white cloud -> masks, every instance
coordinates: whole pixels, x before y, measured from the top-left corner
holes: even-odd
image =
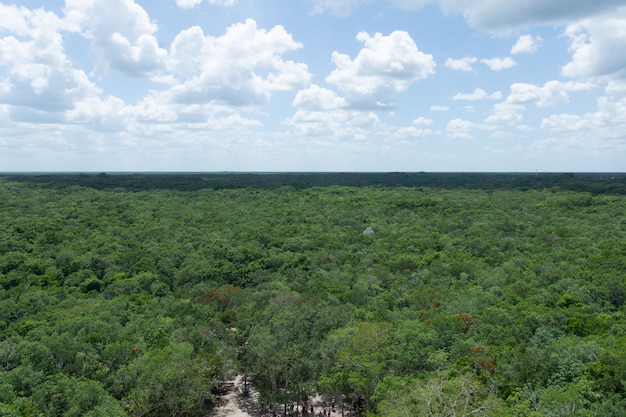
[[[449,139],[460,140],[469,140],[474,138],[473,133],[474,130],[494,130],[494,128],[490,126],[483,124],[479,124],[471,121],[465,120],[458,118],[456,118],[449,121],[446,126],[446,134]]]
[[[157,32],[157,25],[151,21],[146,11],[132,0],[66,0],[64,10],[68,23],[74,24],[81,29],[83,34],[93,40],[104,40],[116,32],[127,38],[135,39],[144,34],[151,34]]]
[[[588,90],[595,86],[589,83],[566,82],[556,81],[548,81],[542,86],[525,83],[515,83],[511,85],[511,93],[506,100],[511,103],[516,104],[522,104],[533,103],[540,107],[548,107],[560,102],[569,102],[569,97],[568,93],[572,92]]]
[[[512,54],[527,53],[531,53],[536,52],[539,48],[543,40],[539,35],[534,37],[530,34],[526,34],[519,37],[515,44],[512,48],[510,52]]]
[[[523,112],[525,108],[523,105],[515,103],[506,100],[503,102],[495,104],[492,110],[492,114],[485,118],[485,122],[490,123],[506,123],[513,124],[519,122],[523,120],[522,112]]]
[[[433,105],[430,107],[430,111],[433,112],[446,112],[450,110],[451,109],[447,106],[439,105]]]
[[[202,3],[203,0],[176,0],[177,6],[184,9],[192,8]],[[208,0],[208,3],[212,5],[225,6],[229,7],[235,5],[237,2],[237,0]]]
[[[128,114],[128,108],[122,100],[111,96],[104,99],[97,96],[89,96],[79,100],[74,108],[65,112],[66,120],[71,123],[87,124],[104,126],[109,130],[114,130],[123,129],[129,121]]]
[[[449,58],[445,61],[444,66],[455,70],[468,71],[472,71],[473,69],[472,65],[477,62],[477,58],[468,56],[460,59],[455,59]]]
[[[40,9],[33,11],[23,8],[10,7],[14,28],[23,33],[19,40],[12,36],[0,38],[0,59],[5,76],[0,75],[0,104],[5,103],[3,114],[12,121],[23,121],[81,125],[89,129],[128,132],[138,136],[164,133],[171,128],[155,127],[152,131],[145,124],[176,124],[181,132],[189,126],[204,126],[210,122],[211,130],[217,126],[230,126],[228,120],[239,120],[242,126],[259,126],[259,121],[245,119],[229,106],[263,104],[274,91],[296,90],[309,84],[310,78],[306,65],[282,59],[281,54],[302,47],[282,27],[277,26],[268,31],[257,28],[253,20],[231,26],[223,37],[206,37],[198,27],[180,33],[172,45],[171,55],[158,47],[153,36],[142,32],[156,30],[146,15],[142,18],[144,11],[128,1],[124,2],[129,12],[128,20],[138,24],[124,29],[124,24],[107,22],[89,14],[94,8],[103,7],[100,0],[90,2],[68,2],[66,20]],[[116,30],[107,38],[106,50],[93,48],[100,59],[105,55],[117,55],[116,60],[106,64],[120,68],[127,64],[127,73],[138,75],[160,66],[174,72],[163,73],[161,79],[168,81],[173,87],[160,92],[150,92],[134,105],[127,105],[120,99],[113,96],[102,96],[102,92],[65,54],[60,29],[76,31],[91,39],[93,46],[112,28]],[[150,59],[162,54],[166,63],[156,62]],[[114,13],[107,18],[115,20],[120,16]],[[6,25],[0,17],[0,25]]]
[[[610,75],[617,75],[626,79],[626,54],[620,52],[626,49],[626,7],[622,7],[611,13],[595,17],[584,19],[567,27],[566,32],[571,42],[572,61],[565,65],[562,69],[563,74],[570,77],[580,77]]]
[[[434,120],[422,117],[418,117],[420,118],[415,119],[412,121],[412,125],[417,126],[428,126],[432,124]]]
[[[212,5],[228,6],[229,7],[234,5],[237,4],[238,0],[208,0],[208,3]]]
[[[597,102],[597,111],[583,114],[558,114],[545,117],[541,123],[541,128],[552,133],[556,139],[550,140],[538,141],[535,146],[541,146],[556,154],[571,153],[578,153],[582,157],[581,161],[591,161],[595,158],[605,159],[611,165],[605,165],[603,171],[619,170],[623,165],[623,154],[626,150],[626,140],[624,136],[626,125],[626,100],[617,100],[607,97],[600,97]]]
[[[480,88],[476,88],[473,93],[458,93],[452,97],[452,100],[458,100],[473,101],[485,99],[489,98],[495,100],[502,98],[502,93],[498,91],[491,94],[489,94],[484,90]]]
[[[569,114],[561,114],[557,115],[552,115],[542,120],[540,128],[552,131],[579,131],[588,128],[589,124],[587,120],[579,115]]]
[[[300,90],[295,97],[292,104],[297,107],[310,109],[323,110],[333,110],[345,107],[346,103],[345,99],[336,95],[336,93],[328,89],[319,86],[314,84],[304,90]]]
[[[299,109],[291,118],[285,121],[285,125],[290,126],[298,137],[309,138],[321,138],[325,141],[352,140],[364,140],[373,135],[380,129],[380,119],[372,112],[367,112],[344,109],[338,109],[334,111],[314,111],[306,109]]]
[[[574,131],[580,133],[588,132],[593,129],[594,135],[624,139],[623,132],[626,127],[626,99],[616,100],[606,97],[600,97],[597,103],[597,111],[580,115],[576,114],[558,114],[547,117],[542,120],[541,127],[548,130],[562,132],[569,132]]]
[[[618,96],[626,97],[626,79],[610,79],[607,83],[604,90],[606,95],[613,96]]]
[[[415,140],[422,139],[432,134],[432,130],[428,129],[419,129],[413,126],[406,127],[400,127],[395,131],[393,136],[398,139],[402,142],[409,143]]]
[[[159,122],[163,123],[167,122],[169,123],[178,121],[178,115],[173,106],[158,95],[153,93],[143,98],[137,105],[133,106],[132,111],[134,119],[140,122]]]
[[[186,9],[187,8],[191,8],[196,6],[203,2],[201,1],[203,0],[176,0],[176,3],[178,7]]]
[[[138,76],[148,75],[156,71],[163,70],[167,59],[167,53],[164,49],[160,48],[156,39],[154,36],[145,34],[139,36],[133,44],[121,34],[116,32],[109,39],[105,54],[108,58],[108,62],[112,67],[121,71],[129,75]]]
[[[257,105],[266,102],[270,97],[272,92],[293,90],[307,86],[311,77],[305,64],[282,60],[282,54],[303,47],[281,26],[276,26],[270,30],[258,29],[255,20],[247,19],[245,23],[236,24],[229,27],[224,35],[219,37],[206,36],[198,25],[185,30],[176,37],[171,46],[170,63],[175,75],[181,79],[181,83],[173,86],[171,92],[175,101],[185,103],[213,101],[227,103],[234,105]]]
[[[31,34],[31,25],[30,20],[34,18],[35,14],[42,13],[40,10],[32,12],[23,7],[18,7],[14,5],[7,5],[0,3],[0,29],[5,30],[11,33],[22,36]]]
[[[506,30],[517,27],[535,24],[546,24],[563,22],[600,13],[607,10],[623,5],[623,0],[552,0],[548,1],[544,0],[437,0],[445,12],[462,12],[470,24],[475,27],[486,30]]]
[[[569,101],[569,92],[585,91],[594,88],[595,84],[587,83],[564,82],[552,80],[547,82],[542,86],[525,83],[515,83],[510,86],[510,93],[503,102],[494,105],[491,115],[484,120],[491,123],[498,122],[516,123],[523,119],[522,114],[526,107],[526,105],[533,104],[538,107],[547,107],[552,106],[558,103]]]
[[[332,59],[337,68],[326,78],[326,82],[336,85],[345,95],[350,104],[359,107],[385,107],[393,104],[394,96],[399,93],[405,91],[413,81],[425,78],[434,73],[435,64],[432,55],[421,52],[408,34],[403,31],[395,31],[387,36],[377,33],[373,36],[361,31],[356,38],[365,45],[353,61],[348,55],[336,52],[332,53]]]
[[[492,71],[498,71],[510,68],[518,64],[510,57],[495,57],[490,59],[481,59],[481,62],[489,67]]]
[[[607,126],[616,127],[615,131],[624,139],[623,129],[626,122],[626,98],[616,100],[606,97],[600,97],[597,104],[598,110],[598,119]]]
[[[263,160],[265,169],[297,168],[305,159],[312,169],[327,169],[326,160],[336,158],[333,167],[365,169],[416,169],[419,155],[428,168],[438,159],[459,160],[466,150],[473,169],[483,168],[475,158],[484,148],[484,142],[444,147],[436,141],[417,141],[433,135],[459,139],[511,137],[530,144],[521,151],[560,152],[574,145],[583,156],[564,165],[544,156],[548,169],[576,169],[598,151],[610,156],[585,165],[593,169],[622,168],[626,147],[626,58],[620,52],[626,48],[626,9],[623,2],[554,0],[554,12],[535,0],[394,0],[364,7],[368,0],[304,1],[318,12],[346,16],[356,10],[376,19],[396,19],[400,13],[391,7],[412,11],[439,2],[447,12],[462,12],[474,27],[516,34],[502,51],[503,39],[485,38],[478,42],[441,43],[440,57],[457,57],[437,62],[450,70],[475,72],[482,81],[467,83],[466,75],[444,70],[449,77],[435,77],[415,86],[416,81],[431,76],[436,67],[432,56],[419,50],[408,33],[394,32],[388,36],[360,33],[356,49],[337,49],[330,71],[321,45],[306,38],[296,40],[282,26],[259,28],[253,20],[232,24],[244,12],[259,12],[235,8],[231,10],[205,7],[200,11],[213,14],[206,20],[194,15],[193,6],[232,6],[235,0],[176,0],[165,5],[137,0],[64,0],[35,9],[0,2],[0,161],[5,168],[36,167],[40,169],[192,169],[213,169],[221,169],[250,169],[252,159]],[[542,71],[526,74],[536,84],[516,83],[506,77],[519,75],[527,63],[517,55],[536,51],[543,47]],[[357,31],[364,23],[359,19],[339,20],[323,28],[338,35]],[[331,22],[325,17],[305,15],[290,14],[289,24]],[[540,32],[553,40],[544,44],[539,35],[527,35],[535,24],[559,23]],[[572,59],[556,61],[564,52],[558,36],[565,33]],[[560,69],[571,83],[539,78]],[[277,132],[276,123],[283,118],[290,98],[294,113]],[[519,70],[493,74],[482,63],[497,71],[514,65],[519,60]],[[393,108],[395,116],[385,115],[382,123],[375,110]],[[497,100],[485,118],[483,100]],[[601,95],[595,110],[580,110]],[[442,25],[458,24],[458,18],[442,18]],[[510,91],[494,91],[508,80]],[[484,159],[485,166],[510,168]],[[480,57],[506,56],[510,47],[510,56],[480,61]],[[459,170],[461,165],[449,161],[446,167]],[[420,116],[429,105],[432,118]],[[123,75],[151,79],[137,81]],[[414,119],[402,125],[408,114]]]
[[[100,90],[89,80],[84,72],[76,67],[66,56],[61,35],[58,30],[63,27],[62,21],[53,13],[38,9],[33,11],[23,8],[1,6],[0,12],[6,12],[14,21],[14,25],[3,21],[2,26],[16,29],[21,33],[20,40],[12,36],[0,38],[0,61],[6,73],[5,78],[0,79],[0,102],[21,108],[11,107],[10,112],[14,115],[26,118],[29,113],[34,119],[45,121],[45,112],[57,113],[73,108],[76,102],[82,98],[99,94]],[[48,115],[53,118],[60,117]]]
[[[92,48],[98,58],[98,71],[105,71],[112,68],[128,75],[140,77],[156,74],[166,69],[167,57],[167,52],[158,46],[158,42],[154,34],[157,30],[157,26],[150,19],[146,11],[132,0],[66,0],[65,12],[68,26],[73,27],[91,41]]]

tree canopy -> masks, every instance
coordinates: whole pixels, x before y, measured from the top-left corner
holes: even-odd
[[[0,175],[0,416],[202,416],[216,399],[216,387],[224,379],[243,372],[253,384],[266,404],[306,403],[316,392],[367,415],[624,416],[626,405],[626,176],[615,174],[386,174],[144,174]]]

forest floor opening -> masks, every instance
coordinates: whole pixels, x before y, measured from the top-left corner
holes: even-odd
[[[232,379],[224,382],[221,387],[222,394],[220,395],[216,406],[204,417],[251,417],[261,415],[261,407],[258,401],[259,395],[248,383],[247,390],[247,394],[243,375],[237,375]],[[329,405],[319,394],[311,400],[307,407],[312,407],[314,411],[312,415],[309,408],[307,408],[306,413],[290,411],[292,416],[299,416],[304,415],[316,417],[321,412],[325,409],[330,410]],[[330,415],[339,416],[344,415],[345,417],[355,415],[345,410],[343,414],[337,407]],[[278,416],[285,416],[279,405]]]

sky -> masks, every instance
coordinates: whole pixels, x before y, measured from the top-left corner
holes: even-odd
[[[626,0],[64,0],[0,1],[0,172],[140,172],[287,171],[432,172],[625,172],[626,163]]]

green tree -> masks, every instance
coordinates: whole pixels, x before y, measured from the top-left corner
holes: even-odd
[[[268,319],[265,325],[259,323],[249,330],[249,336],[246,346],[246,361],[251,364],[250,370],[261,394],[266,402],[285,404],[285,403],[302,401],[313,393],[312,388],[319,375],[319,362],[317,354],[321,341],[313,337],[313,328],[312,311],[297,292],[277,292],[273,299],[273,303],[257,318]]]
[[[353,406],[359,408],[372,409],[371,401],[377,385],[388,373],[392,355],[389,348],[393,336],[391,324],[384,322],[358,322],[355,327],[342,328],[332,334],[326,356],[331,366],[321,382],[334,392],[338,392],[353,400]]]
[[[463,417],[504,415],[504,406],[497,398],[490,394],[479,382],[467,375],[452,377],[439,373],[435,373],[423,380],[415,380],[409,384],[392,384],[386,391],[383,397],[376,407],[377,415],[393,417],[413,416],[417,417],[446,416],[456,416]]]
[[[99,383],[83,378],[77,378],[69,377],[63,374],[57,374],[36,387],[33,393],[33,399],[43,416],[54,416],[77,417],[87,416],[92,417],[100,416],[107,417],[122,417],[126,415],[123,408],[115,399],[111,397]]]
[[[211,390],[216,383],[216,379],[219,374],[219,370],[212,358],[194,354],[192,345],[185,342],[171,343],[165,348],[143,355],[130,365],[127,371],[130,375],[134,375],[136,383],[124,399],[128,411],[134,416],[195,416],[201,414],[206,409],[205,402],[215,399]]]

